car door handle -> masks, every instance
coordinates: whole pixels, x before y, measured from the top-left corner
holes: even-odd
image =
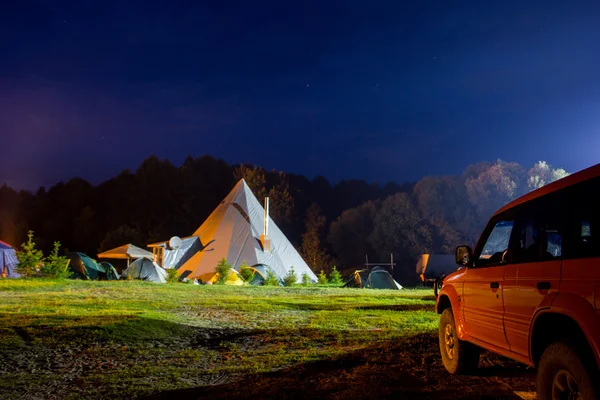
[[[538,282],[537,285],[537,289],[540,290],[550,290],[551,286],[551,283],[549,282]]]
[[[490,284],[490,288],[494,289],[498,289],[500,285],[499,286],[499,282],[491,282]]]

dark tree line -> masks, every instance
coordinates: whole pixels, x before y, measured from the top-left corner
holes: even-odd
[[[95,187],[79,177],[33,193],[26,191],[17,192],[5,185],[0,187],[0,238],[18,247],[26,240],[28,231],[33,230],[39,247],[47,254],[58,239],[66,250],[84,252],[94,257],[98,252],[128,243],[141,246],[176,235],[185,236],[194,232],[232,188],[240,178],[244,177],[260,202],[266,196],[270,197],[271,215],[313,269],[329,271],[335,263],[340,268],[360,267],[366,256],[375,261],[387,261],[392,252],[398,264],[395,274],[399,279],[413,279],[414,259],[423,252],[450,253],[458,243],[473,243],[489,216],[506,202],[531,189],[542,186],[565,175],[564,170],[554,169],[542,161],[528,170],[517,164],[500,161],[469,166],[461,176],[427,177],[416,183],[378,185],[359,180],[346,180],[333,185],[321,176],[311,180],[303,176],[267,170],[250,165],[233,166],[208,156],[187,159],[179,168],[168,161],[151,156],[145,160],[135,172],[127,170]]]

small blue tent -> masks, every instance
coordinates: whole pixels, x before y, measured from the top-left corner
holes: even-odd
[[[16,268],[18,261],[15,250],[11,246],[4,242],[0,240],[0,275],[9,278],[17,278],[21,276],[16,272]]]

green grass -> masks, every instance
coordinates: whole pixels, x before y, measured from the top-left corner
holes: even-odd
[[[434,332],[437,328],[437,317],[433,311],[434,302],[431,290],[388,291],[315,287],[242,287],[175,284],[159,285],[134,281],[106,282],[24,280],[0,280],[0,373],[3,383],[0,387],[0,398],[22,398],[34,394],[40,397],[75,398],[134,398],[165,390],[215,384],[236,379],[247,374],[266,372],[303,363],[336,358],[378,344]]]

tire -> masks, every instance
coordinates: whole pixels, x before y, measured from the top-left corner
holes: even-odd
[[[454,317],[451,308],[447,308],[441,313],[439,328],[439,345],[442,358],[443,364],[447,371],[451,374],[464,374],[475,370],[478,366],[480,353],[480,349],[476,346],[470,343],[460,340],[456,335],[456,329]]]
[[[537,387],[538,399],[542,400],[551,399],[573,398],[584,400],[592,400],[596,399],[597,388],[592,378],[597,376],[597,369],[594,360],[586,360],[581,355],[586,353],[579,350],[577,346],[572,342],[566,341],[559,341],[551,344],[544,350],[539,363],[537,374]],[[569,397],[569,392],[573,393],[577,392],[579,396]]]

